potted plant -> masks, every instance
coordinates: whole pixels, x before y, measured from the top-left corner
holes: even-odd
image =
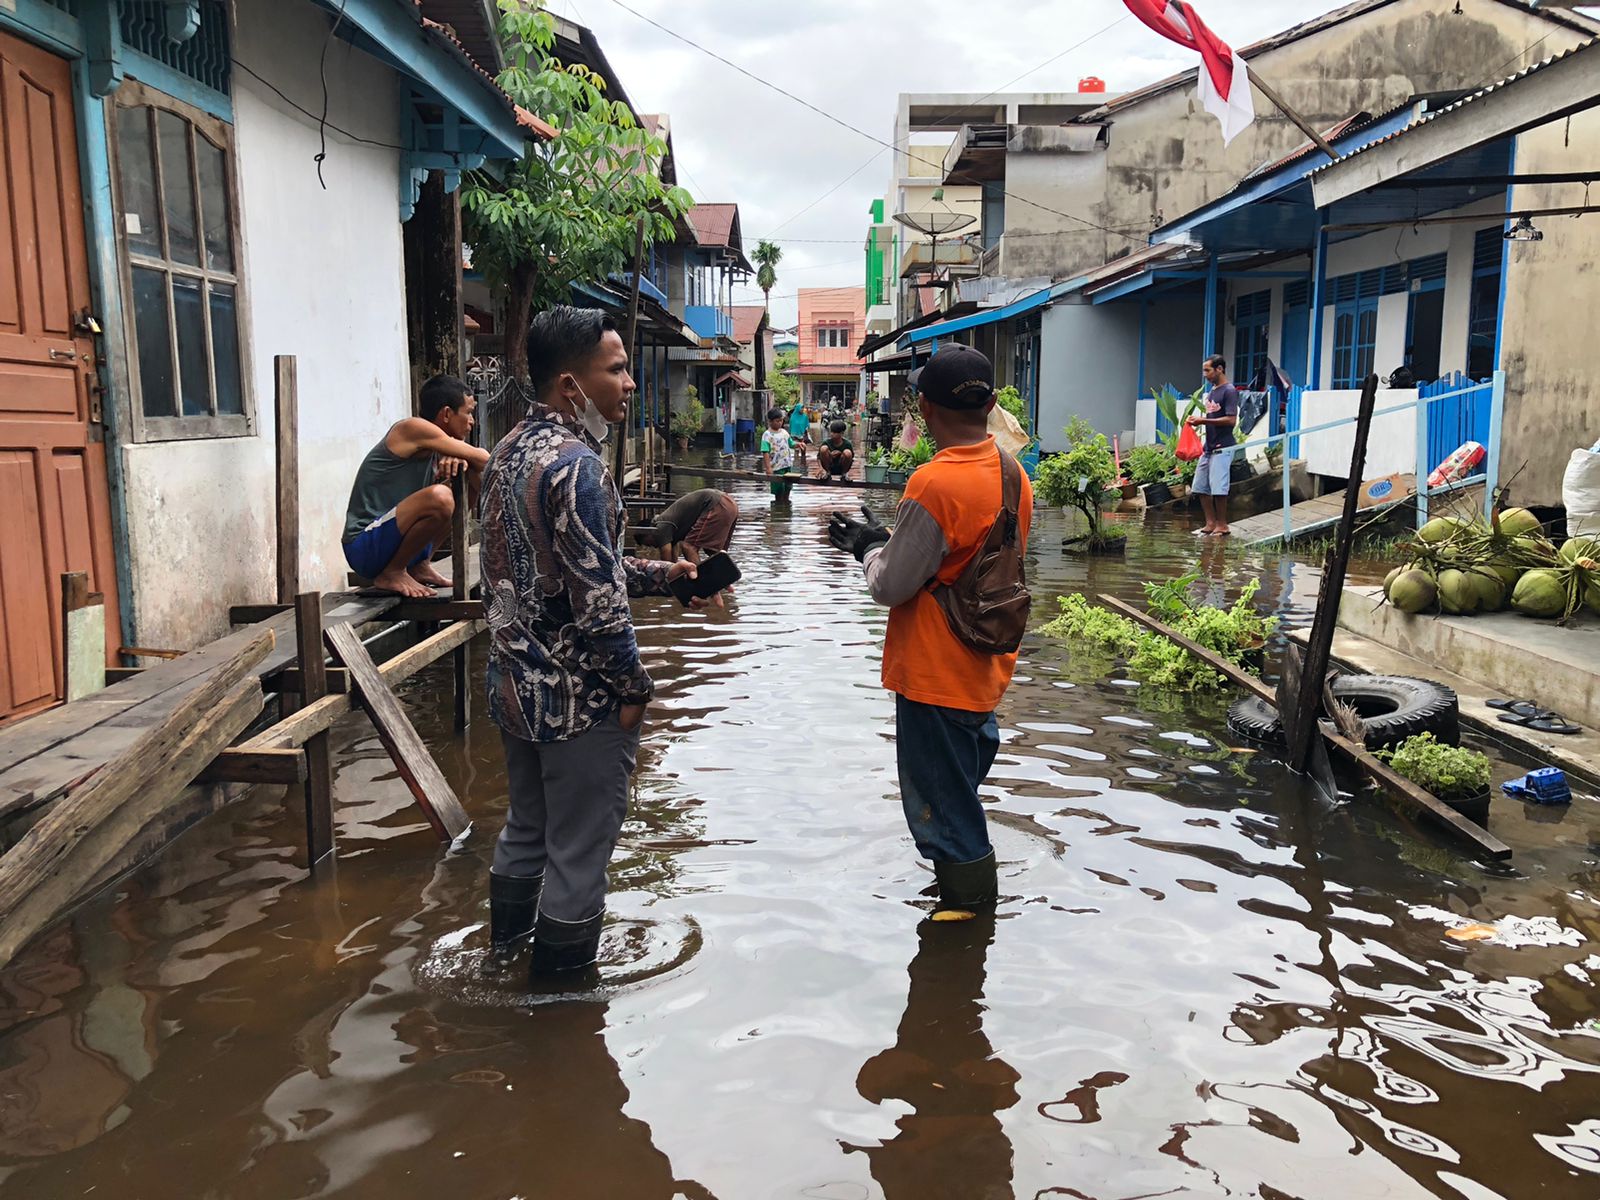
[[[687,389],[687,402],[684,408],[674,412],[671,417],[671,428],[679,451],[686,451],[696,436],[701,432],[704,422],[705,410],[698,397],[698,389],[691,384]]]
[[[1105,533],[1102,520],[1104,509],[1120,500],[1120,490],[1115,486],[1118,470],[1108,440],[1081,417],[1074,417],[1066,429],[1069,451],[1046,458],[1040,464],[1036,493],[1044,503],[1075,511],[1083,516],[1089,527],[1088,535],[1068,539],[1064,544],[1069,548],[1082,548],[1093,554],[1116,554],[1126,549],[1126,535]]]
[[[1172,498],[1167,482],[1176,464],[1175,454],[1163,441],[1152,444],[1136,445],[1130,449],[1124,459],[1124,471],[1130,481],[1144,490],[1145,505],[1149,507],[1165,503]]]
[[[1018,389],[1009,385],[996,391],[996,404],[1015,419],[1030,440],[1015,457],[1031,479],[1037,476],[1040,461],[1039,444],[1034,432],[1026,401]]]
[[[893,484],[902,485],[907,482],[911,473],[917,466],[912,451],[897,447],[888,455],[886,481]]]
[[[1487,821],[1491,776],[1488,756],[1478,751],[1439,743],[1432,733],[1425,732],[1407,739],[1391,750],[1376,752],[1377,757],[1386,760],[1396,772],[1430,793],[1463,815],[1481,825]]]
[[[864,466],[864,479],[870,483],[884,483],[888,472],[888,453],[881,447],[873,447],[867,454]]]
[[[864,411],[870,416],[878,413],[881,400],[879,393],[874,389],[868,391],[865,396],[863,402]]]

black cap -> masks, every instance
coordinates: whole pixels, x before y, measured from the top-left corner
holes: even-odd
[[[927,363],[908,375],[908,383],[913,392],[922,394],[933,404],[956,410],[973,410],[985,406],[994,396],[993,368],[987,357],[975,349],[960,345],[949,345],[941,348]]]

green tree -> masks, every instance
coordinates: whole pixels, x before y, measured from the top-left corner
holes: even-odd
[[[751,256],[758,267],[756,276],[757,284],[764,292],[764,306],[770,326],[770,292],[777,282],[776,267],[784,255],[781,246],[762,238]],[[757,389],[764,389],[768,387],[766,364],[758,353]]]
[[[782,373],[798,367],[798,353],[793,350],[785,350],[774,354],[773,369],[768,380],[768,384],[772,406],[789,410],[799,401],[800,387],[798,378]]]
[[[693,202],[686,190],[666,187],[658,174],[666,143],[639,126],[625,104],[606,99],[602,78],[580,65],[565,66],[553,56],[555,25],[536,0],[499,0],[501,37],[508,65],[497,81],[515,103],[543,117],[560,131],[550,143],[530,146],[524,157],[497,176],[478,170],[464,182],[461,196],[465,238],[472,245],[474,264],[506,298],[505,355],[507,371],[523,382],[528,381],[527,336],[532,310],[568,301],[572,284],[601,279],[631,268],[637,228],[643,220],[647,243],[671,237],[675,221]]]

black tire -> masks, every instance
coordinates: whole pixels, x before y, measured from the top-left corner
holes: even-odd
[[[1389,748],[1417,734],[1428,732],[1447,745],[1459,745],[1459,701],[1453,690],[1433,681],[1407,677],[1367,675],[1345,675],[1336,679],[1332,689],[1336,698],[1355,707],[1366,725],[1365,743],[1369,749]],[[1253,695],[1234,702],[1229,708],[1228,728],[1239,737],[1259,743],[1276,746],[1284,745],[1283,727],[1275,708]]]

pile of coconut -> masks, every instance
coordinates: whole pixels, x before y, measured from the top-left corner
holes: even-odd
[[[1569,619],[1583,607],[1600,615],[1600,537],[1571,538],[1558,548],[1545,535],[1539,519],[1526,509],[1515,508],[1495,513],[1492,518],[1443,516],[1429,520],[1403,548],[1405,563],[1390,572],[1384,583],[1385,596],[1392,605],[1404,613],[1441,612],[1454,615],[1494,612],[1509,607],[1528,617]]]

